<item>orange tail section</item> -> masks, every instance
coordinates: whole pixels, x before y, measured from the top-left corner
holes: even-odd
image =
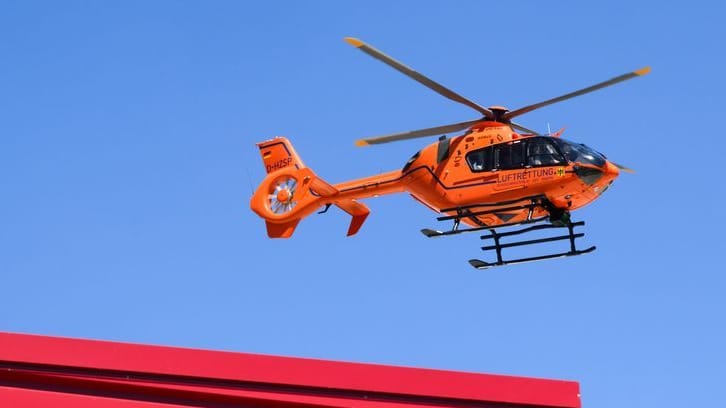
[[[267,174],[290,167],[297,169],[305,167],[302,161],[297,154],[288,139],[279,137],[257,144],[259,148],[265,168]]]
[[[352,220],[347,233],[347,237],[357,233],[370,213],[370,210],[362,203],[350,199],[348,200],[343,200],[336,203],[337,206],[352,216]]]
[[[334,204],[352,216],[352,220],[348,230],[348,236],[357,233],[370,212],[365,205],[349,198],[338,197],[340,191],[317,176],[311,169],[306,167],[287,138],[277,137],[258,144],[267,175],[254,194],[250,203],[251,209],[265,220],[268,236],[272,238],[290,238],[301,219],[311,214],[323,205]]]

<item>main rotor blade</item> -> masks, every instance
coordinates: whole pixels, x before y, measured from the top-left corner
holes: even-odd
[[[529,129],[521,125],[514,123],[509,123],[512,127],[518,130],[529,134],[533,134],[539,136],[540,134],[539,132]]]
[[[621,75],[595,85],[585,88],[557,97],[508,112],[503,115],[503,119],[507,120],[542,107],[595,91],[636,77],[646,75],[651,71],[650,67],[645,67],[638,70]]]
[[[621,165],[617,163],[611,162],[612,164],[622,171],[627,172],[625,173],[635,174],[635,170],[632,169],[625,166]]]
[[[466,129],[475,124],[482,121],[482,119],[478,119],[470,121],[447,125],[411,131],[397,133],[379,137],[363,139],[358,140],[354,143],[358,146],[365,146],[373,144],[379,144],[402,140],[417,138],[454,132]]]
[[[495,116],[490,110],[483,107],[451,90],[425,76],[390,57],[378,50],[356,38],[346,36],[345,41],[369,55],[379,60],[411,78],[435,91],[445,97],[470,107],[478,111],[491,120],[495,120]]]

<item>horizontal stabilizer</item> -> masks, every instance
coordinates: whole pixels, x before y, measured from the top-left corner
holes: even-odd
[[[352,216],[352,219],[346,236],[351,236],[357,233],[370,213],[368,207],[361,203],[353,200],[343,200],[334,204]]]

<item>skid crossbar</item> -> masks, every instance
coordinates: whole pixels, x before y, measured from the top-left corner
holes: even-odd
[[[492,267],[516,264],[555,258],[575,256],[585,254],[593,251],[597,248],[593,246],[583,250],[577,250],[575,240],[584,236],[584,233],[574,233],[574,228],[585,224],[583,220],[578,222],[557,223],[532,226],[513,231],[499,232],[495,228],[490,229],[491,233],[480,237],[483,240],[492,240],[494,245],[486,245],[481,247],[482,250],[487,251],[494,250],[496,253],[496,262],[488,262],[477,259],[472,259],[468,262],[477,269],[487,269]],[[563,240],[569,240],[570,246],[569,251],[530,257],[509,260],[505,260],[502,254],[502,250],[508,248],[540,244],[550,242],[560,241]],[[561,229],[566,228],[568,232],[566,235],[562,235],[507,243],[501,243],[500,239],[527,233],[534,231],[552,229]]]

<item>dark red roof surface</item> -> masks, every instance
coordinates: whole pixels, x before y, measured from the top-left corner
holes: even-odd
[[[580,408],[579,386],[576,382],[555,380],[354,363],[240,353],[213,351],[7,333],[0,333],[0,407],[62,406],[75,407],[158,407],[181,406],[230,407],[409,407],[420,406],[547,407]]]

